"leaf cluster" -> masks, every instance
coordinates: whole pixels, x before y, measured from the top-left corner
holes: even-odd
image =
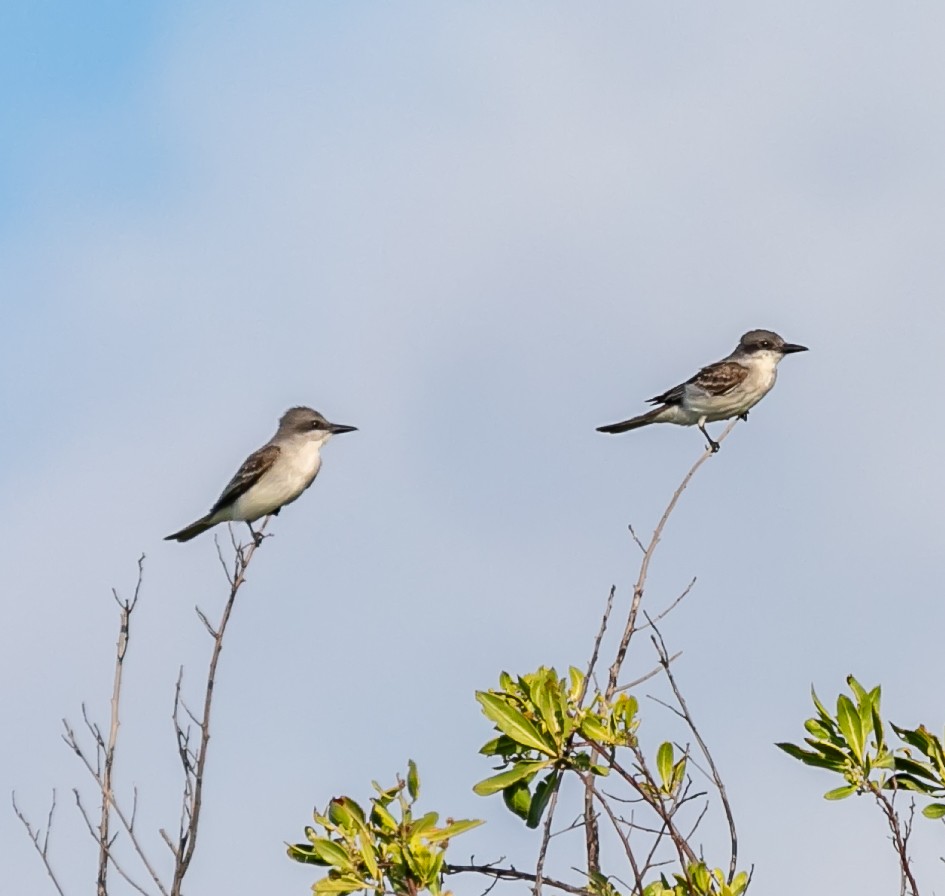
[[[921,810],[927,818],[938,819],[945,817],[945,803],[938,801],[945,798],[945,751],[942,739],[933,734],[923,725],[913,729],[889,725],[904,744],[897,746],[890,746],[881,712],[881,688],[877,686],[867,691],[851,674],[846,680],[852,694],[838,695],[835,713],[829,712],[812,688],[812,697],[817,715],[804,723],[809,737],[804,739],[807,748],[787,742],[777,744],[783,751],[807,765],[826,769],[843,777],[846,783],[823,794],[830,801],[868,792],[875,795],[887,791],[906,790],[935,799]]]
[[[672,883],[663,874],[659,880],[644,887],[642,896],[743,896],[751,879],[747,873],[739,871],[729,883],[722,869],[709,869],[704,862],[696,862],[687,867],[687,875],[675,874]]]
[[[419,796],[420,782],[416,764],[410,760],[406,780],[398,779],[394,786],[385,788],[373,781],[376,795],[371,798],[369,812],[347,795],[332,799],[324,813],[314,813],[315,826],[305,827],[307,842],[287,846],[288,857],[300,862],[318,865],[331,869],[311,887],[316,894],[347,894],[361,890],[372,891],[379,896],[386,893],[411,896],[425,890],[436,896],[450,896],[440,888],[447,847],[451,839],[481,824],[480,820],[455,820],[447,818],[441,826],[437,812],[416,813],[415,805]]]
[[[638,702],[632,695],[622,694],[609,703],[599,691],[595,693],[588,707],[582,707],[586,692],[586,675],[573,666],[567,679],[560,678],[554,669],[542,666],[534,672],[514,678],[506,672],[500,673],[499,688],[476,692],[476,698],[499,734],[480,748],[480,753],[498,758],[500,771],[475,785],[474,792],[482,797],[501,792],[507,807],[533,828],[538,825],[564,773],[570,770],[602,777],[610,773],[606,755],[617,746],[636,746]]]

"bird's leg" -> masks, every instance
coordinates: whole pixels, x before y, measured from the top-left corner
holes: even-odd
[[[737,415],[737,419],[747,422],[748,420],[749,413],[750,412],[746,411],[744,413]]]
[[[712,439],[705,427],[705,419],[704,417],[698,422],[698,427],[707,440],[708,446],[713,454],[719,451],[720,447],[719,443]]]
[[[250,522],[247,521],[247,525],[249,529],[254,542],[255,547],[258,548],[263,541],[265,536],[260,532],[256,532],[253,528]]]

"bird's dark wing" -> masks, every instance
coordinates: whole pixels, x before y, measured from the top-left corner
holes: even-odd
[[[685,384],[680,384],[665,392],[657,396],[647,399],[647,402],[652,404],[679,405],[682,400]]]
[[[249,489],[272,467],[281,452],[277,445],[267,445],[250,454],[228,484],[211,510],[210,515],[214,514],[221,508],[234,502]]]
[[[733,361],[721,361],[705,367],[683,384],[678,385],[656,397],[649,399],[649,403],[677,405],[682,402],[686,385],[693,385],[713,396],[723,395],[742,383],[749,374],[749,369],[743,365]]]
[[[749,368],[735,361],[721,361],[704,368],[689,380],[687,384],[693,384],[711,395],[724,395],[742,383],[750,373]]]

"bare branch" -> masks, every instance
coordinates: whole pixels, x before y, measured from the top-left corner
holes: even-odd
[[[613,604],[616,590],[615,586],[611,586],[602,618],[600,627],[593,646],[591,657],[588,664],[583,684],[576,702],[578,706],[581,706],[587,693],[588,685],[596,665],[602,640],[605,634]]]
[[[94,765],[80,743],[74,730],[66,719],[62,720],[64,729],[63,740],[79,758],[94,781],[102,797],[101,818],[95,838],[99,845],[99,865],[97,881],[97,893],[102,896],[106,891],[108,861],[118,869],[111,851],[115,838],[111,835],[109,818],[111,811],[118,818],[142,864],[162,896],[167,896],[167,891],[151,863],[134,827],[134,820],[137,810],[137,792],[134,797],[131,817],[126,813],[116,799],[111,779],[119,725],[119,708],[123,666],[129,640],[130,618],[139,598],[143,572],[143,554],[138,563],[139,574],[133,597],[129,600],[122,600],[113,590],[113,596],[118,604],[120,613],[120,624],[116,655],[116,665],[113,686],[111,720],[108,743],[103,738],[100,727],[89,719],[85,704],[82,705],[82,714],[95,746],[96,760]],[[92,825],[76,789],[76,803],[87,825]],[[141,888],[119,869],[119,873],[134,886]]]
[[[133,888],[144,896],[151,896],[148,890],[133,880],[116,858],[111,848],[114,844],[115,836],[105,845],[105,860],[112,865],[122,878]],[[92,839],[100,845],[100,829],[93,824],[91,817],[82,802],[79,790],[74,787],[73,792],[77,807],[81,816]],[[97,893],[107,894],[107,887],[101,890],[97,889]]]
[[[917,884],[912,873],[911,864],[908,854],[908,840],[911,835],[914,812],[914,802],[910,802],[909,818],[905,823],[901,822],[894,805],[895,793],[891,799],[882,791],[879,784],[875,782],[869,782],[868,788],[872,793],[885,814],[893,843],[900,865],[900,896],[919,896]]]
[[[729,874],[727,879],[730,884],[736,873],[738,845],[734,817],[725,787],[709,749],[696,726],[692,716],[670,668],[670,659],[662,636],[655,624],[649,620],[653,630],[652,641],[657,650],[660,662],[680,708],[681,714],[697,742],[711,772],[711,778],[719,794],[729,829],[731,848]]]
[[[543,879],[543,871],[547,850],[551,835],[551,827],[558,799],[559,791],[560,777],[555,777],[553,785],[554,789],[549,803],[535,872],[533,892],[536,896],[540,896]]]
[[[614,692],[617,693],[631,689],[658,675],[663,670],[661,663],[644,675],[622,686],[618,687]],[[668,659],[671,664],[682,655],[682,651],[678,651],[673,656]],[[675,709],[666,705],[671,709]]]
[[[176,847],[162,828],[161,834],[175,856],[175,866],[169,896],[180,896],[182,883],[192,860],[196,846],[200,820],[206,764],[211,733],[211,714],[219,660],[223,647],[224,638],[238,592],[245,581],[248,566],[262,539],[247,545],[238,544],[232,525],[229,530],[234,552],[234,561],[232,571],[227,567],[217,538],[217,551],[229,585],[229,593],[219,624],[214,627],[200,608],[196,608],[197,615],[213,639],[204,693],[202,713],[198,720],[184,703],[181,696],[181,672],[175,690],[174,708],[172,716],[179,755],[184,772],[180,828]],[[194,722],[199,733],[199,741],[195,751],[190,746],[189,733],[181,724],[180,717],[181,707]],[[272,517],[266,517],[258,531],[262,534]]]
[[[23,825],[37,853],[41,859],[49,877],[60,896],[65,896],[64,891],[58,880],[49,860],[48,853],[49,840],[56,803],[56,795],[54,790],[47,819],[47,826],[44,833],[39,829],[34,829],[17,804],[14,791],[11,795],[13,809],[17,817]]]
[[[631,535],[634,541],[644,555],[646,554],[646,548],[636,533],[632,524],[628,524],[628,528]]]
[[[98,725],[94,726],[98,752],[101,756],[100,767],[101,809],[98,830],[99,858],[96,888],[97,896],[107,896],[107,875],[109,859],[118,867],[110,853],[110,806],[114,802],[113,773],[120,719],[120,701],[124,663],[129,643],[131,615],[137,604],[143,579],[144,554],[138,560],[138,577],[133,596],[130,600],[122,600],[117,591],[113,589],[113,596],[119,608],[120,622],[117,643],[112,695],[110,703],[110,718],[108,742],[104,743]],[[120,871],[128,882],[144,893],[127,875]]]
[[[537,876],[511,867],[499,867],[492,865],[461,865],[445,864],[443,870],[444,874],[473,873],[490,876],[498,880],[513,880],[531,882],[536,885],[538,881]],[[589,890],[547,877],[542,877],[541,882],[555,889],[579,896],[594,896]]]
[[[587,790],[597,801],[609,818],[612,826],[622,844],[633,873],[637,892],[642,893],[644,888],[644,881],[633,850],[628,837],[622,829],[616,816],[605,797],[594,787],[591,775],[585,775],[584,779]]]
[[[656,526],[644,553],[637,580],[634,587],[630,610],[624,632],[620,642],[614,662],[611,666],[606,696],[609,701],[616,690],[619,673],[625,659],[629,644],[636,627],[636,621],[644,591],[649,567],[667,522],[682,494],[698,470],[713,454],[712,448],[707,448],[690,469],[674,493]],[[732,420],[718,439],[719,444],[726,439],[738,421]]]
[[[640,627],[641,630],[653,624],[651,623],[660,621],[665,617],[689,595],[697,580],[694,576],[687,586],[675,600],[671,604],[658,614],[653,617],[652,621],[648,621],[646,625]]]

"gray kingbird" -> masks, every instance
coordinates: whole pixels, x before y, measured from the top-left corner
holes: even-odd
[[[809,350],[804,346],[785,342],[782,337],[772,331],[757,329],[745,333],[732,353],[720,361],[705,367],[683,383],[647,401],[658,406],[646,413],[628,420],[597,428],[600,432],[619,433],[656,423],[672,423],[685,426],[698,425],[713,453],[719,450],[719,443],[713,440],[705,428],[705,423],[737,417],[747,420],[749,410],[763,398],[775,384],[778,364],[785,355]]]
[[[281,418],[276,433],[265,445],[249,455],[206,516],[164,539],[186,542],[219,523],[229,521],[246,521],[258,546],[262,536],[252,528],[252,522],[271,514],[278,514],[281,508],[294,501],[312,484],[321,467],[320,448],[335,434],[355,431],[357,427],[331,423],[318,412],[307,407],[290,408]]]

